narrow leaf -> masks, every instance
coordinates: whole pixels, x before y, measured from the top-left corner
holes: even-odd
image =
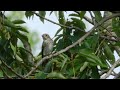
[[[81,10],[80,15],[81,21],[86,13],[86,11],[82,11]]]
[[[20,24],[27,23],[25,21],[21,20],[16,20],[12,21],[12,23],[16,24]]]
[[[104,42],[103,45],[104,45],[103,49],[104,47],[104,52],[110,63],[113,64],[115,62],[115,58],[113,54],[113,53],[108,45]]]
[[[30,17],[34,15],[35,14],[31,11],[26,11],[25,13],[26,17],[30,19]]]
[[[40,20],[44,23],[44,19],[46,14],[46,11],[39,11],[39,15],[43,17],[42,19],[40,16]]]
[[[94,64],[99,65],[103,67],[107,67],[103,64],[102,63],[99,57],[98,57],[93,53],[91,49],[82,49],[82,51],[81,49],[79,53],[81,53],[79,54],[87,58],[86,60],[90,61],[88,62],[93,62]]]
[[[51,74],[50,72],[47,76],[47,78],[53,78],[62,79],[66,79],[61,73],[53,72]]]
[[[64,11],[59,11],[59,23],[64,25],[65,23]]]
[[[98,23],[102,18],[102,16],[100,11],[93,11],[93,12],[95,16],[95,18],[97,21]]]

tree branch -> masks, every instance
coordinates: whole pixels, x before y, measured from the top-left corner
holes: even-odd
[[[30,65],[34,66],[33,57],[32,53],[30,52],[32,52],[31,47],[28,41],[27,43],[25,40],[22,40],[22,42],[26,51],[28,57],[28,61]]]
[[[33,12],[35,15],[48,21],[52,23],[60,26],[65,28],[76,29],[81,31],[85,31],[79,28],[80,27],[72,26],[68,26],[60,24],[46,18],[35,12]]]
[[[78,40],[76,42],[69,46],[64,49],[60,50],[61,51],[54,53],[56,54],[52,54],[43,58],[38,62],[37,63],[33,69],[26,75],[24,76],[25,78],[32,74],[37,68],[39,66],[48,59],[49,59],[60,54],[65,52],[76,45],[80,43],[88,37],[96,28],[108,20],[115,17],[120,16],[120,12],[119,14],[114,14],[108,17],[104,18],[98,23],[95,25],[97,26],[95,26],[90,30],[83,36]]]
[[[19,77],[19,78],[24,79],[24,77],[15,72],[15,71],[2,60],[1,61],[4,65],[5,66],[12,72]],[[2,58],[1,57],[1,59],[2,59]]]
[[[105,76],[103,77],[101,77],[101,79],[105,79],[110,76],[110,75],[114,69],[119,63],[120,61],[120,57],[112,66]]]
[[[94,24],[91,19],[86,16],[84,16],[84,19],[93,25]],[[119,46],[114,46],[115,49],[119,56],[120,56],[120,47]],[[120,39],[118,37],[114,36],[116,38],[116,40],[112,40],[112,39],[110,39],[111,41],[120,41]],[[104,29],[106,29],[111,35],[112,33],[110,33],[110,30],[107,29],[108,29],[102,26]],[[81,14],[80,13],[76,11],[76,13]],[[106,27],[109,26],[109,24],[106,25]],[[107,15],[103,16],[106,17]],[[107,39],[106,37],[105,39]],[[113,44],[110,42],[111,44]],[[112,35],[113,36],[113,35]],[[102,37],[103,38],[103,37]]]
[[[9,79],[13,79],[8,75],[7,74],[3,69],[1,65],[0,66],[0,67],[5,76]]]
[[[117,42],[120,41],[120,39],[117,39],[104,36],[99,36],[102,38],[108,40]]]
[[[100,75],[101,76],[109,71],[109,69],[105,70],[102,70],[104,71],[98,70],[102,72],[99,73]],[[114,73],[111,73],[112,76],[116,76],[116,73],[112,72]]]

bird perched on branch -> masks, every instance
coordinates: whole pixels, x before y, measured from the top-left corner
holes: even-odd
[[[43,34],[42,36],[43,40],[42,47],[42,58],[46,56],[51,54],[53,49],[53,46],[54,42],[53,41],[48,34]],[[47,59],[45,63],[44,61],[44,64],[49,61]]]

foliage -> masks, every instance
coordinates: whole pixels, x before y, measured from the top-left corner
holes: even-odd
[[[116,51],[115,46],[120,46],[120,42],[111,41],[111,37],[109,36],[108,31],[105,31],[105,28],[101,28],[105,25],[101,25],[103,26],[97,28],[95,32],[94,32],[89,36],[80,44],[77,45],[65,52],[55,57],[52,57],[45,66],[39,66],[35,72],[27,78],[38,79],[47,79],[45,78],[54,79],[76,79],[74,78],[81,79],[99,79],[101,75],[100,72],[102,72],[106,70],[109,70],[111,65],[115,64],[115,56],[114,51]],[[1,59],[0,68],[0,77],[7,78],[11,77],[20,78],[14,72],[18,74],[23,76],[27,74],[31,69],[31,67],[34,67],[35,63],[41,59],[41,55],[35,57],[32,51],[33,47],[35,49],[34,45],[38,42],[33,39],[33,35],[38,35],[33,33],[29,36],[29,32],[26,28],[21,25],[25,23],[27,23],[23,20],[12,17],[14,15],[8,16],[4,16],[3,12],[1,12],[0,17],[0,47],[1,45],[0,52],[0,61]],[[54,42],[54,51],[57,52],[63,49],[76,42],[76,41],[87,33],[85,30],[86,28],[86,24],[83,20],[85,15],[87,11],[79,11],[78,13],[74,12],[68,15],[67,19],[66,21],[64,13],[68,11],[58,11],[58,13],[55,12],[57,11],[50,11],[50,16],[53,12],[58,15],[58,21],[60,22],[58,23],[68,27],[65,27],[61,26],[59,30],[56,31]],[[114,32],[116,36],[113,37],[119,38],[120,28],[120,20],[116,18],[113,18],[111,23],[112,31],[109,32]],[[93,11],[93,15],[96,21],[97,22],[98,22],[104,18],[102,16],[100,11]],[[25,15],[28,19],[34,16],[37,11],[25,11],[26,12],[22,15]],[[45,17],[47,12],[45,11],[39,11],[38,14],[40,15],[39,19],[44,23]],[[82,29],[81,30],[70,28],[74,26],[80,29]],[[101,36],[109,37],[109,39],[102,38]],[[17,44],[20,40],[21,44]],[[13,20],[10,18],[14,18]]]

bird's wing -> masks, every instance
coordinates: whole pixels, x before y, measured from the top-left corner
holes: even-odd
[[[44,41],[42,44],[42,59],[44,57],[43,53],[44,47]]]

